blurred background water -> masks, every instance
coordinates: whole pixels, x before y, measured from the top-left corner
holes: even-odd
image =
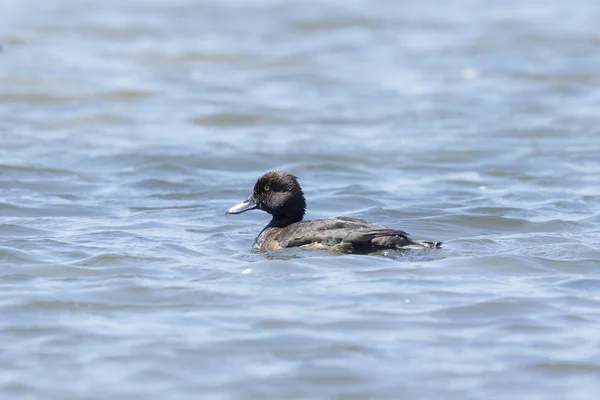
[[[1,0],[0,15],[0,397],[4,399],[111,399],[115,398],[290,399],[319,398],[358,399],[441,398],[597,399],[600,392],[600,261],[600,6],[597,1],[547,2],[417,1],[167,0]],[[341,256],[295,249],[263,254],[252,251],[252,241],[269,218],[260,211],[226,217],[224,210],[246,198],[258,176],[274,168],[298,175],[308,198],[308,219],[347,214],[410,232],[415,238],[445,240],[443,251]]]

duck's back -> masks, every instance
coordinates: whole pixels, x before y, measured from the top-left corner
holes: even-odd
[[[395,249],[410,246],[433,248],[439,247],[442,243],[413,241],[405,231],[395,230],[371,223],[361,219],[352,217],[336,217],[334,218],[320,219],[296,222],[283,228],[267,227],[257,238],[256,245],[262,252],[280,248],[295,247],[307,247],[341,252],[366,253],[384,249]]]

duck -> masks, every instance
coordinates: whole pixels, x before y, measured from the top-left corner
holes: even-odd
[[[440,249],[443,243],[439,241],[413,240],[407,232],[378,225],[356,217],[340,216],[325,219],[303,220],[306,210],[306,199],[296,176],[285,172],[276,170],[268,172],[258,179],[249,198],[227,210],[225,214],[239,214],[255,209],[267,212],[272,218],[255,239],[254,246],[260,253],[287,248],[298,247],[330,251],[336,253],[352,253],[365,254],[388,249]]]

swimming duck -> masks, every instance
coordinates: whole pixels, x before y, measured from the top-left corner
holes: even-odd
[[[254,186],[252,195],[245,201],[229,209],[226,214],[238,214],[255,209],[263,210],[272,215],[272,219],[256,238],[254,245],[261,252],[291,247],[301,247],[332,251],[342,253],[368,253],[384,249],[419,248],[440,248],[443,242],[412,240],[406,232],[370,223],[359,218],[342,216],[331,218],[302,221],[306,208],[306,201],[296,176],[280,171],[271,171],[259,178]]]

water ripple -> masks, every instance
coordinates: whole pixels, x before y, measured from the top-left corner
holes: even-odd
[[[0,4],[0,103],[0,315],[0,368],[0,397],[13,399],[118,398],[353,398],[519,398],[595,400],[600,389],[600,368],[597,361],[600,289],[600,146],[597,139],[600,65],[597,9],[585,0],[552,4],[461,2],[431,7],[419,2],[328,1],[113,1],[100,2],[5,0]],[[412,233],[412,237],[445,241],[441,251],[384,251],[366,257],[290,248],[265,254],[252,250],[253,241],[270,217],[258,211],[224,216],[225,210],[248,196],[257,177],[274,168],[298,174],[308,202],[307,218],[351,215]]]

